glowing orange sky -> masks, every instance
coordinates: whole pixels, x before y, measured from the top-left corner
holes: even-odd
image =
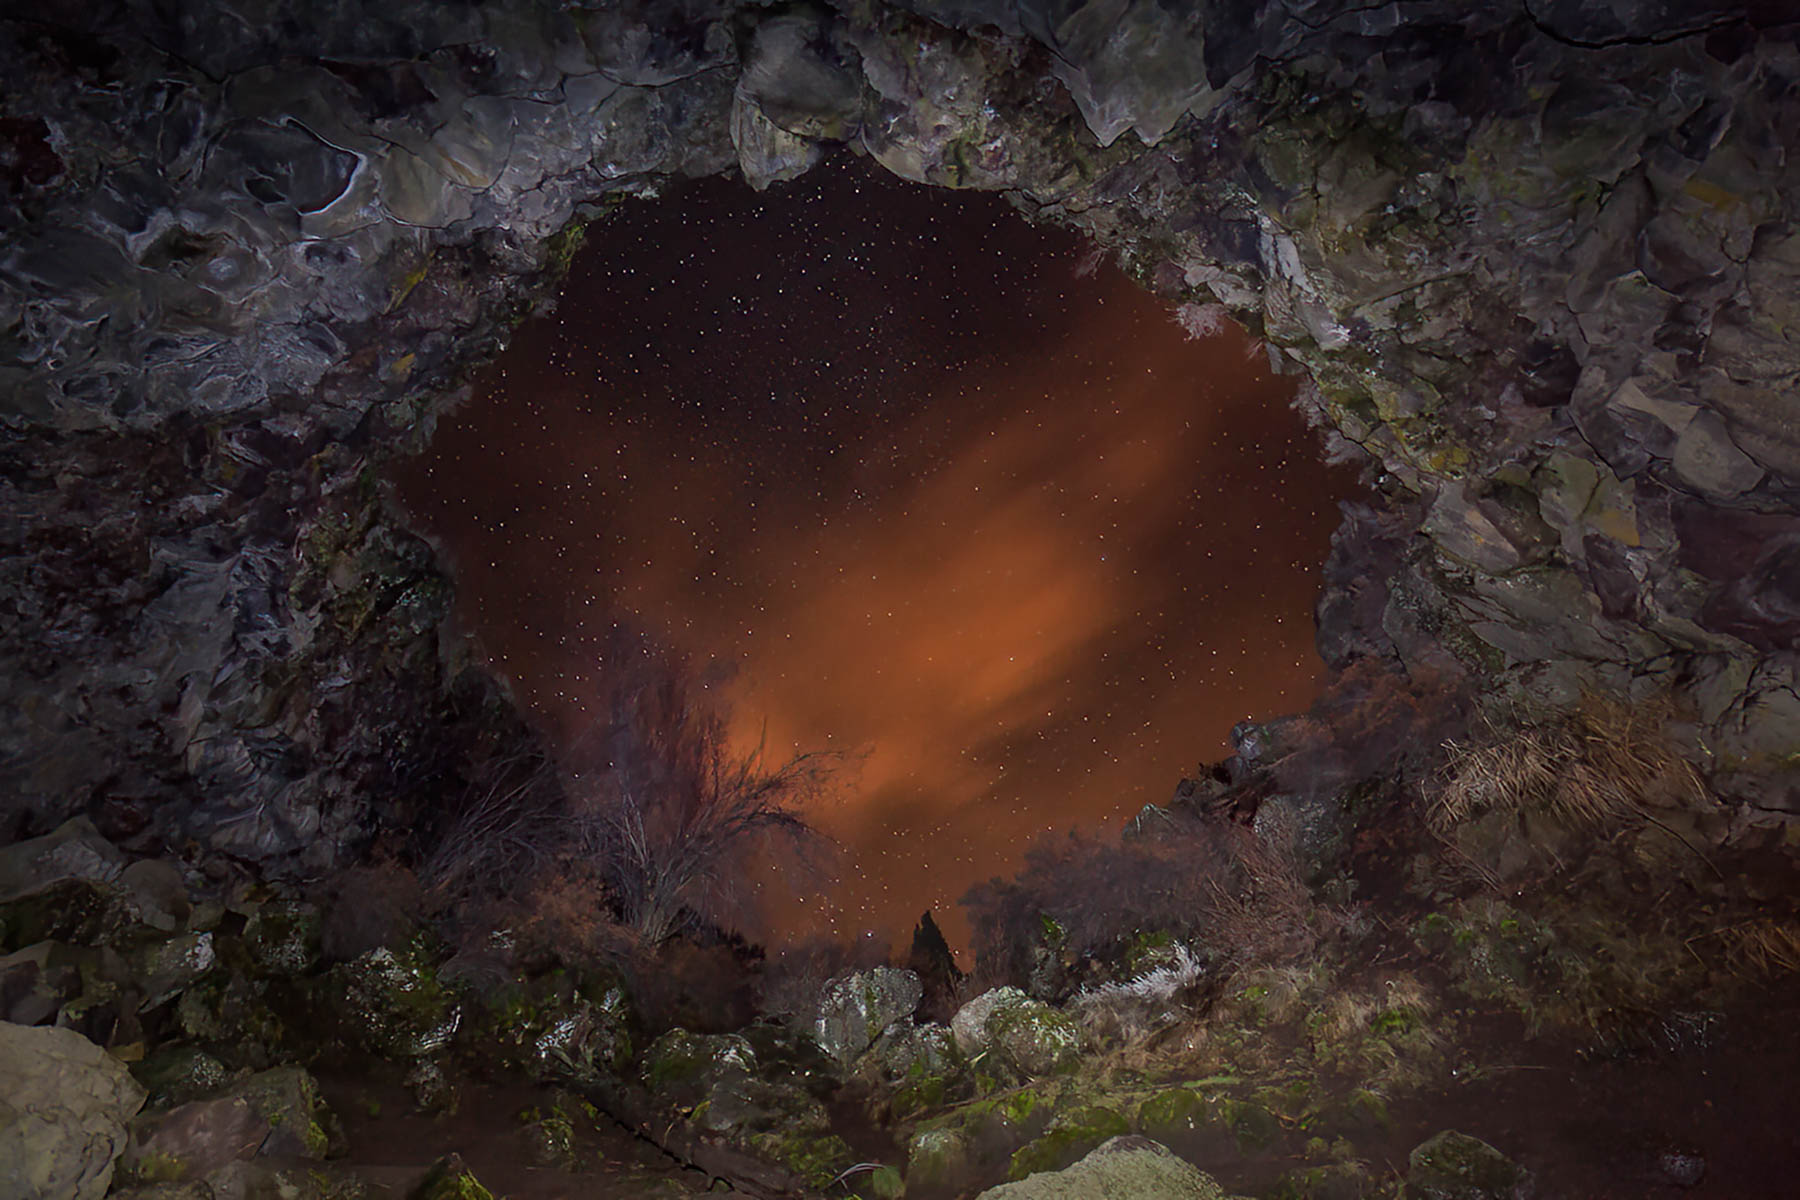
[[[902,940],[921,912],[933,907],[954,945],[967,940],[957,899],[973,883],[1007,871],[1039,831],[1102,822],[1166,798],[1182,774],[1221,755],[1229,726],[1244,717],[1298,710],[1309,700],[1318,669],[1311,629],[1317,577],[1344,479],[1326,479],[1287,387],[1233,332],[1189,341],[1169,313],[1110,268],[1081,270],[1082,247],[1067,236],[1028,230],[990,198],[966,199],[860,179],[825,178],[822,195],[760,198],[749,226],[731,205],[749,193],[708,193],[700,215],[675,232],[580,263],[559,321],[530,326],[427,456],[401,475],[402,497],[458,562],[462,615],[525,701],[569,736],[594,693],[592,647],[620,616],[700,658],[730,662],[735,737],[770,749],[833,747],[858,752],[853,771],[815,819],[844,846],[828,924]],[[661,345],[676,387],[651,370],[618,370],[653,352],[629,350],[621,279],[650,273],[669,242],[691,237],[687,267],[713,243],[696,224],[736,219],[729,247],[735,278],[726,301],[683,273],[681,301],[756,320],[796,286],[781,282],[783,223],[765,220],[773,204],[939,206],[925,235],[952,254],[1023,254],[1030,287],[1009,285],[1005,268],[951,288],[991,326],[959,351],[953,371],[931,362],[933,341],[949,341],[922,316],[883,365],[883,324],[869,320],[854,379],[813,367],[814,377],[776,394],[801,365],[839,348],[797,349],[811,335],[790,331],[686,348]],[[885,243],[844,252],[868,277],[818,285],[844,312],[953,302],[906,290],[906,265],[879,266]],[[766,376],[677,356],[764,339],[789,348],[793,362]],[[790,934],[807,923],[778,877],[763,880],[764,919]],[[710,379],[740,386],[714,417],[690,392]],[[764,403],[793,436],[767,434]],[[752,226],[774,245],[744,245]]]

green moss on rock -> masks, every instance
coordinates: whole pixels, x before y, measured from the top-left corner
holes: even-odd
[[[1211,1111],[1207,1099],[1195,1089],[1177,1086],[1158,1093],[1143,1101],[1137,1113],[1138,1129],[1146,1136],[1159,1142],[1166,1142],[1195,1132],[1210,1121]]]
[[[1078,1025],[1063,1013],[1042,1002],[1026,1001],[999,1008],[987,1024],[993,1050],[1004,1064],[1026,1079],[1073,1072],[1079,1065],[1085,1040]]]
[[[452,1154],[434,1164],[420,1184],[408,1195],[408,1200],[494,1200],[493,1194],[482,1185],[457,1155]]]
[[[1109,1108],[1091,1105],[1075,1109],[1056,1117],[1044,1133],[1013,1154],[1007,1177],[1017,1180],[1038,1172],[1055,1171],[1071,1165],[1111,1138],[1130,1133],[1130,1124],[1121,1114]]]
[[[1488,1143],[1456,1131],[1446,1130],[1423,1143],[1410,1152],[1407,1176],[1407,1194],[1410,1200],[1522,1200],[1531,1190],[1531,1175]]]

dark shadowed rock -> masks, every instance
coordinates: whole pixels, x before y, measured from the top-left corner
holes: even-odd
[[[1443,1131],[1415,1148],[1409,1158],[1406,1187],[1408,1196],[1426,1200],[1529,1200],[1536,1193],[1530,1174],[1483,1141],[1454,1131]]]

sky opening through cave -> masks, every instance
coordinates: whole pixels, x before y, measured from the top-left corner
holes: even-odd
[[[612,214],[575,260],[555,315],[530,322],[396,481],[405,507],[448,550],[459,580],[460,619],[527,705],[565,745],[593,723],[606,650],[620,621],[718,669],[740,742],[855,752],[841,785],[812,817],[843,849],[829,897],[801,902],[769,871],[755,882],[761,912],[746,932],[779,941],[806,931],[902,939],[923,910],[933,909],[955,945],[967,942],[959,898],[971,884],[1011,870],[1036,835],[1111,822],[1166,799],[1181,776],[1224,754],[1233,722],[1305,708],[1320,670],[1311,639],[1316,578],[1348,479],[1325,469],[1282,381],[1235,327],[1198,340],[1078,235],[1025,223],[1002,198],[916,187],[848,157],[759,196],[738,180],[706,180]]]

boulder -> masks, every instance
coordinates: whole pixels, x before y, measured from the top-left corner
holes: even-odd
[[[41,941],[0,958],[0,1018],[21,1025],[50,1024],[64,1005],[82,993],[81,973],[68,948],[56,941]]]
[[[325,986],[343,996],[338,1011],[348,1024],[351,1035],[368,1050],[397,1061],[421,1058],[446,1047],[460,1025],[463,1013],[453,994],[441,984],[426,952],[416,945],[397,952],[382,946],[335,968],[323,978]]]
[[[277,975],[298,976],[311,972],[319,963],[321,951],[321,916],[316,906],[299,901],[269,901],[258,904],[249,915],[244,934],[244,944],[259,968],[268,973]]]
[[[88,1040],[67,1029],[34,1028],[0,1022],[0,1079],[7,1081],[0,1097],[0,1195],[58,1200],[99,1200],[111,1185],[115,1162],[127,1143],[126,1123],[141,1108],[145,1093],[122,1064]]]
[[[929,1194],[953,1191],[964,1181],[971,1169],[972,1151],[967,1136],[957,1129],[931,1128],[915,1132],[908,1145],[906,1184],[908,1188]]]
[[[915,1012],[923,992],[919,976],[909,970],[881,966],[828,982],[822,990],[813,1034],[820,1046],[840,1064],[847,1065],[869,1048],[886,1029]]]
[[[142,1184],[158,1184],[202,1180],[229,1163],[254,1157],[270,1134],[271,1126],[248,1099],[239,1096],[189,1102],[162,1115],[137,1122],[131,1142],[120,1161],[121,1177]]]
[[[972,1057],[986,1050],[989,1044],[988,1025],[994,1014],[1002,1008],[1028,1002],[1030,998],[1018,988],[1005,986],[983,993],[964,1004],[953,1016],[950,1027],[957,1047],[965,1056]]]
[[[684,1134],[777,1168],[791,1184],[822,1190],[855,1158],[851,1148],[832,1132],[826,1107],[795,1080],[779,1076],[742,1035],[699,1035],[677,1028],[657,1039],[645,1053],[643,1080],[668,1129],[685,1126]]]
[[[1535,1193],[1531,1175],[1493,1147],[1472,1136],[1448,1130],[1434,1136],[1411,1151],[1406,1179],[1407,1200],[1529,1200]]]
[[[1029,1000],[1022,1003],[1004,1006],[995,1012],[987,1024],[987,1032],[997,1063],[1023,1079],[1068,1072],[1077,1066],[1085,1043],[1080,1027],[1068,1016],[1041,1001]]]
[[[704,1035],[677,1028],[662,1035],[646,1049],[642,1070],[643,1083],[660,1107],[692,1106],[705,1095],[712,1083],[730,1073],[750,1073],[756,1069],[756,1054],[749,1041],[740,1035]]]
[[[57,883],[74,879],[109,885],[118,881],[125,868],[125,856],[98,833],[92,823],[82,816],[70,820],[44,836],[15,843],[0,850],[0,903],[40,892]]]
[[[308,1071],[298,1066],[283,1066],[260,1072],[234,1087],[228,1097],[245,1101],[268,1126],[269,1132],[257,1149],[260,1154],[280,1157],[322,1159],[330,1152],[336,1125],[335,1118],[323,1100],[316,1082]]]
[[[1059,1171],[1042,1173],[981,1192],[977,1200],[1222,1200],[1224,1193],[1216,1181],[1160,1144],[1139,1136],[1123,1135],[1107,1141],[1073,1165]]]

